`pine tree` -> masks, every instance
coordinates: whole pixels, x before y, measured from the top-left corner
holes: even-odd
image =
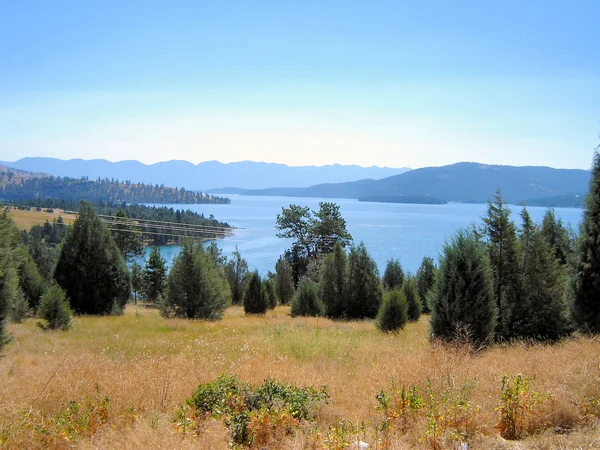
[[[142,274],[142,290],[146,301],[152,302],[156,302],[159,296],[164,294],[166,287],[167,275],[166,260],[161,255],[158,247],[153,247],[145,264]]]
[[[323,316],[325,312],[325,306],[318,296],[315,284],[307,278],[303,278],[299,283],[298,290],[291,304],[291,313],[292,317],[301,316],[307,316],[316,317]]]
[[[286,258],[282,256],[280,256],[275,265],[275,288],[277,296],[281,304],[289,304],[294,295],[294,286],[293,281],[292,268]]]
[[[267,300],[269,309],[274,309],[277,305],[277,298],[273,281],[268,278],[263,281],[263,286]]]
[[[168,284],[167,294],[164,301],[163,315],[190,318],[215,320],[221,318],[224,311],[230,304],[231,296],[228,284],[215,265],[214,260],[204,249],[201,242],[194,242],[190,240],[184,240],[181,251],[174,261],[168,277],[167,286]]]
[[[424,257],[416,275],[417,281],[416,280],[418,294],[421,301],[422,313],[430,313],[431,311],[427,299],[428,294],[435,282],[435,276],[436,268],[433,259],[429,257]]]
[[[71,307],[77,314],[109,314],[115,305],[120,308],[124,307],[130,295],[130,283],[129,276],[126,266],[109,230],[95,214],[90,203],[82,202],[79,211],[79,215],[72,228],[64,240],[58,262],[55,271],[55,278],[57,282],[65,291],[71,303]]]
[[[266,296],[260,276],[257,271],[253,271],[248,277],[244,294],[244,310],[246,314],[265,314],[268,308],[268,300]]]
[[[111,225],[113,237],[117,246],[119,249],[124,260],[130,260],[143,254],[143,248],[142,233],[133,225],[133,221],[128,217],[126,211],[119,209],[117,212]]]
[[[57,283],[52,283],[47,288],[41,298],[39,308],[39,317],[45,320],[46,324],[41,326],[46,329],[55,329],[66,330],[71,327],[73,313],[70,308],[69,303],[64,292]]]
[[[376,325],[378,329],[384,332],[393,332],[402,329],[405,325],[408,319],[408,306],[407,301],[403,293],[397,289],[385,293],[377,318]]]
[[[397,259],[391,259],[387,261],[387,262],[382,281],[384,290],[389,291],[395,289],[399,289],[402,287],[404,280],[404,273],[399,260]]]
[[[484,345],[493,339],[496,322],[496,310],[493,292],[493,280],[488,257],[483,247],[471,236],[461,229],[450,241],[445,244],[435,285],[431,293],[432,314],[431,319],[432,336],[448,341],[468,339],[475,346]]]
[[[382,290],[380,285],[379,274],[376,264],[370,256],[364,244],[362,242],[357,246],[352,248],[348,257],[349,265],[348,298],[348,307],[346,317],[352,319],[375,318],[379,310],[382,298]]]
[[[555,340],[565,335],[568,330],[568,323],[562,296],[564,291],[563,271],[542,233],[533,223],[525,207],[521,213],[523,223],[520,237],[522,253],[522,276],[523,294],[520,302],[515,305],[513,311],[512,323],[514,328],[512,335],[519,339]]]
[[[582,331],[596,334],[600,333],[600,201],[600,155],[597,150],[594,154],[594,158],[588,196],[586,200],[583,217],[580,227],[580,232],[572,264],[567,296],[571,318],[577,328]]]
[[[552,250],[555,257],[559,262],[563,266],[567,264],[572,254],[571,241],[569,232],[563,224],[561,219],[557,219],[554,210],[551,208],[546,211],[544,216],[541,231],[545,241]]]
[[[332,252],[324,258],[323,263],[321,278],[319,285],[320,297],[325,307],[325,316],[332,318],[343,318],[347,313],[347,305],[348,293],[347,289],[348,277],[348,265],[346,253],[340,244],[336,243]]]
[[[29,307],[34,311],[37,311],[40,298],[45,289],[45,281],[40,273],[36,264],[25,246],[20,246],[19,256],[20,262],[18,266],[19,283]]]
[[[412,276],[408,276],[404,282],[402,286],[401,290],[404,295],[406,299],[408,308],[407,312],[409,321],[418,321],[421,315],[421,302],[417,291],[415,278]]]
[[[495,195],[494,202],[489,201],[487,216],[483,218],[487,240],[487,247],[493,275],[493,287],[498,317],[496,332],[496,337],[506,339],[515,337],[515,328],[512,322],[513,310],[522,297],[521,280],[519,273],[519,259],[515,225],[510,220],[510,209],[505,205],[499,191]]]
[[[8,319],[11,305],[13,299],[22,294],[19,287],[18,268],[18,260],[17,253],[20,242],[19,232],[13,221],[9,218],[6,209],[0,212],[0,348],[8,342],[8,338],[6,332],[6,323]]]
[[[142,292],[143,288],[143,272],[141,266],[137,262],[133,262],[130,268],[131,283],[132,291],[134,295],[135,304],[137,304],[137,298],[138,294]]]
[[[224,268],[226,278],[229,284],[232,296],[232,303],[235,305],[239,305],[243,304],[243,300],[246,278],[248,274],[248,265],[246,260],[242,258],[236,244],[235,250]]]

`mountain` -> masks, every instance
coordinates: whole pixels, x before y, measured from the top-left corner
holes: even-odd
[[[526,200],[532,202],[538,199],[550,199],[554,197],[584,195],[588,190],[590,172],[585,170],[567,169],[557,169],[546,167],[530,166],[518,167],[464,162],[445,166],[417,169],[379,180],[363,180],[346,183],[330,183],[317,185],[306,188],[284,188],[246,191],[245,195],[268,195],[306,197],[337,198],[412,197],[430,197],[436,201],[449,202],[485,202],[493,197],[495,191],[499,188],[505,201],[512,203],[520,203]]]
[[[33,157],[2,163],[10,167],[33,172],[44,172],[56,176],[66,176],[76,178],[86,175],[89,179],[106,178],[153,184],[181,187],[192,190],[202,190],[206,191],[228,187],[248,189],[261,189],[279,186],[306,187],[325,182],[339,183],[367,178],[380,179],[408,171],[408,168],[366,167],[351,165],[303,166],[297,167],[281,164],[245,161],[225,164],[217,161],[209,161],[195,165],[189,162],[176,160],[147,165],[137,161],[110,162],[105,160],[87,160],[79,159],[63,160],[52,158]]]

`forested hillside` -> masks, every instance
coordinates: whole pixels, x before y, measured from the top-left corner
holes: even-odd
[[[18,201],[34,199],[47,199],[84,200],[92,202],[102,201],[119,203],[123,202],[132,203],[187,203],[192,204],[219,203],[225,204],[231,201],[227,198],[214,196],[209,194],[189,191],[184,188],[176,188],[110,179],[98,179],[93,181],[83,177],[78,179],[65,177],[43,176],[23,176],[20,172],[10,169],[0,172],[0,198],[5,201]]]
[[[418,169],[379,180],[363,180],[346,183],[333,183],[317,185],[307,188],[277,188],[262,190],[245,191],[243,195],[287,196],[331,198],[380,198],[384,199],[414,197],[428,198],[444,202],[468,202],[483,203],[494,197],[495,190],[500,188],[503,198],[509,203],[519,204],[523,202],[532,205],[539,199],[546,199],[549,206],[560,206],[566,198],[584,197],[590,178],[590,172],[585,170],[563,169],[556,169],[548,167],[526,167],[491,165],[464,162],[440,167],[430,167]]]

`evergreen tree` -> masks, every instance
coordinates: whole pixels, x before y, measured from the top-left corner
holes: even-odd
[[[26,319],[29,314],[29,306],[27,301],[21,289],[18,288],[15,290],[15,294],[9,303],[9,317],[12,322],[17,323],[21,323]]]
[[[498,190],[493,203],[489,201],[487,216],[483,218],[487,240],[487,247],[493,275],[493,287],[498,315],[498,321],[496,327],[496,337],[506,339],[515,337],[515,326],[512,322],[513,311],[517,303],[522,300],[521,278],[519,272],[519,258],[515,224],[510,221],[510,210],[504,203]]]
[[[57,329],[66,330],[71,327],[72,319],[72,312],[65,294],[58,284],[52,283],[46,289],[41,298],[39,308],[39,317],[45,320],[46,324],[41,326],[46,329]]]
[[[416,279],[412,276],[408,276],[404,282],[402,286],[401,290],[405,297],[407,302],[407,312],[409,321],[418,321],[421,315],[421,303],[416,286]]]
[[[352,248],[349,255],[348,307],[346,317],[352,319],[375,318],[379,310],[382,298],[382,290],[380,284],[379,273],[376,264],[370,256],[364,244],[362,242],[357,246]]]
[[[568,330],[568,324],[562,296],[564,291],[563,272],[558,261],[555,257],[543,234],[533,223],[527,210],[523,208],[521,215],[523,221],[520,238],[522,251],[522,261],[523,293],[521,301],[514,306],[512,322],[514,329],[513,336],[522,339],[555,340],[565,335]]]
[[[376,325],[378,329],[384,332],[393,332],[402,329],[405,325],[408,319],[408,306],[407,301],[403,293],[398,288],[385,293],[377,318]]]
[[[157,302],[158,297],[164,294],[166,287],[167,274],[166,261],[161,255],[158,247],[153,247],[145,264],[142,275],[142,289],[145,300],[151,302]]]
[[[20,241],[19,232],[13,221],[9,218],[6,210],[0,211],[0,349],[8,340],[6,329],[6,323],[8,319],[12,302],[19,295],[22,297],[19,286],[18,269],[17,270],[18,262],[17,252]]]
[[[126,211],[119,209],[112,221],[111,226],[111,230],[116,244],[119,249],[124,260],[130,260],[143,254],[143,248],[142,234],[134,225],[132,219],[128,218]]]
[[[190,318],[215,320],[221,318],[225,309],[230,305],[231,296],[228,284],[215,265],[212,255],[205,251],[201,242],[194,242],[190,240],[184,240],[181,251],[174,261],[168,277],[167,283],[168,287],[163,308],[163,315]]]
[[[557,219],[554,210],[551,208],[545,212],[541,230],[542,235],[547,244],[552,250],[555,257],[559,262],[563,266],[567,264],[572,253],[571,242],[569,231],[564,226],[561,219]]]
[[[294,285],[292,273],[292,269],[286,258],[282,256],[280,256],[275,265],[275,288],[277,296],[281,304],[289,304],[294,295]]]
[[[588,196],[586,200],[583,217],[580,227],[580,233],[572,264],[567,296],[571,318],[577,328],[583,332],[600,333],[600,205],[600,154],[595,151]]]
[[[346,253],[340,244],[336,243],[332,253],[326,256],[323,261],[322,273],[319,285],[320,297],[325,307],[325,316],[332,318],[341,318],[345,317],[347,310],[348,293],[347,289],[348,277],[348,265]]]
[[[265,314],[268,308],[268,301],[263,286],[260,275],[259,276],[258,271],[253,271],[248,277],[244,294],[244,310],[246,314]]]
[[[248,265],[246,260],[242,258],[237,246],[236,246],[235,250],[224,268],[226,278],[229,284],[232,296],[232,303],[235,305],[242,305],[246,280],[248,273]]]
[[[300,282],[297,293],[292,301],[291,308],[291,314],[293,317],[300,316],[309,316],[316,317],[323,316],[325,311],[325,307],[318,296],[316,287],[314,283],[305,277]]]
[[[28,304],[28,307],[37,312],[38,305],[45,288],[45,281],[40,273],[36,264],[25,246],[20,246],[19,257],[20,260],[18,268],[19,280],[19,284],[24,295],[24,297]]]
[[[133,262],[130,268],[131,284],[132,290],[134,297],[135,304],[137,304],[137,299],[138,293],[142,292],[143,288],[143,272],[141,266],[137,262]]]
[[[471,236],[461,229],[444,247],[435,284],[431,294],[432,315],[431,320],[432,336],[449,341],[467,338],[476,346],[483,345],[489,342],[493,339],[496,322],[496,310],[493,292],[493,280],[488,257],[483,247]]]
[[[422,262],[417,272],[417,289],[419,297],[421,300],[422,313],[430,313],[431,311],[427,299],[428,294],[435,282],[435,274],[436,270],[433,259],[429,257],[424,257]]]
[[[404,273],[399,260],[397,259],[391,259],[387,261],[387,262],[382,281],[384,290],[388,291],[401,288],[403,284],[404,280]]]
[[[71,307],[76,313],[85,314],[109,314],[115,305],[123,309],[130,295],[130,283],[129,276],[126,266],[109,230],[95,214],[90,204],[82,202],[79,211],[79,215],[72,228],[64,240],[58,262],[55,271],[55,278],[58,283],[65,291],[71,303]]]
[[[273,281],[268,278],[263,281],[263,286],[267,300],[269,309],[274,309],[277,305],[277,298]]]

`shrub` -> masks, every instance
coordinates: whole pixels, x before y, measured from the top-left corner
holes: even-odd
[[[307,279],[302,279],[299,284],[298,291],[292,301],[291,308],[291,314],[293,317],[298,316],[324,316],[325,308],[318,296],[316,287],[314,283]]]
[[[400,290],[395,289],[385,295],[376,320],[376,325],[382,332],[392,332],[403,328],[407,321],[407,313],[408,307],[405,295]]]
[[[52,283],[45,291],[41,298],[38,312],[40,317],[46,321],[46,325],[42,325],[43,328],[67,330],[71,327],[72,317],[72,312],[70,308],[69,303],[63,290],[58,284]]]
[[[262,385],[255,389],[247,383],[241,381],[234,375],[222,374],[216,380],[200,385],[187,402],[196,412],[199,416],[210,417],[223,420],[230,432],[232,440],[236,445],[248,445],[254,442],[263,445],[269,440],[269,436],[281,431],[282,425],[287,433],[294,427],[300,425],[300,421],[311,419],[319,403],[329,398],[324,387],[319,391],[312,387],[299,387],[293,384],[280,383],[271,379],[266,380]]]

